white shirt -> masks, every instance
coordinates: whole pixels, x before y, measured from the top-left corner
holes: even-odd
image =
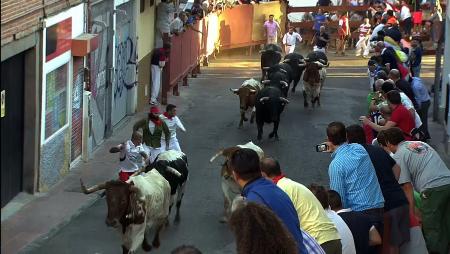
[[[144,166],[144,160],[141,154],[140,153],[142,152],[147,153],[142,144],[135,146],[131,140],[128,140],[127,142],[122,145],[126,146],[121,150],[120,159],[121,159],[120,164],[120,170],[126,172],[133,172],[137,171],[140,167]]]
[[[177,18],[172,21],[170,25],[170,32],[173,33],[179,33],[184,31],[183,22],[178,16]]]
[[[349,254],[356,254],[356,252],[353,235],[349,228],[343,219],[334,211],[330,209],[325,209],[325,211],[328,217],[335,225],[341,238],[342,249],[342,253]]]
[[[409,110],[412,109],[414,109],[414,106],[412,102],[409,98],[404,92],[400,92],[401,102],[404,107]],[[415,121],[415,127],[418,128],[422,125],[422,121],[421,121],[420,117],[416,111],[414,111],[415,113],[414,119]]]
[[[164,121],[168,127],[171,136],[170,137],[171,139],[175,139],[176,137],[176,131],[177,127],[181,129],[184,132],[186,132],[186,130],[184,126],[181,122],[177,115],[175,116],[170,119],[162,114],[160,115],[160,119]],[[161,138],[165,140],[165,136],[164,136]]]
[[[285,44],[289,46],[291,46],[295,45],[297,40],[300,42],[302,41],[302,38],[299,33],[295,32],[291,33],[293,34],[287,33],[285,34],[283,38],[283,44]]]
[[[400,20],[403,21],[406,19],[411,17],[411,13],[409,8],[406,6],[402,6],[400,13]]]

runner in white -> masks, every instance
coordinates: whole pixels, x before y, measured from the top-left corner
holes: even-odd
[[[289,27],[289,29],[288,33],[285,34],[282,41],[285,48],[285,54],[293,53],[297,42],[298,41],[299,43],[302,42],[302,38],[299,33],[295,32],[293,27]]]
[[[160,115],[160,119],[164,121],[168,127],[170,132],[170,136],[169,149],[165,149],[168,150],[176,150],[181,152],[181,149],[178,141],[176,135],[176,129],[179,128],[184,132],[186,132],[185,128],[176,114],[176,106],[172,104],[168,104],[166,108],[166,112],[163,113],[165,114]],[[163,136],[161,140],[161,146],[166,143],[165,136]]]

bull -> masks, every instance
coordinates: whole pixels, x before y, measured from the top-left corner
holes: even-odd
[[[262,139],[263,129],[264,123],[274,123],[273,131],[269,134],[269,138],[275,137],[276,141],[279,138],[277,133],[280,120],[280,116],[286,104],[290,103],[283,95],[281,91],[278,87],[274,86],[265,86],[258,94],[255,107],[256,109],[256,120],[258,132],[257,139],[260,140]]]
[[[176,196],[177,198],[177,214],[174,220],[179,221],[179,209],[184,190],[184,185],[187,179],[187,158],[182,152],[171,150],[160,154],[155,162],[145,168],[138,171],[126,182],[117,180],[113,180],[87,188],[80,178],[81,189],[83,193],[90,194],[100,190],[105,190],[108,211],[105,222],[107,226],[110,226],[118,229],[122,237],[122,249],[123,253],[133,253],[141,246],[144,251],[150,251],[153,247],[158,248],[160,244],[159,234],[165,224],[167,224],[170,210]],[[153,225],[157,229],[151,245],[147,242],[147,233]],[[141,171],[146,173],[138,175]]]
[[[269,68],[277,64],[281,61],[282,51],[282,50],[278,45],[274,44],[269,44],[264,47],[264,49],[260,51],[261,57],[261,63],[262,77],[261,81],[267,78],[267,72]]]
[[[248,121],[248,118],[246,118],[246,112],[251,111],[250,123],[253,123],[255,115],[255,102],[258,91],[262,89],[262,86],[260,82],[254,79],[248,79],[243,82],[240,88],[234,89],[230,88],[230,91],[239,96],[240,104],[240,117],[239,128],[242,128],[244,121]]]
[[[304,70],[304,68],[301,64],[303,63],[303,59],[304,59],[302,55],[297,53],[290,53],[285,56],[283,62],[289,65],[292,71],[291,74],[293,85],[291,92],[294,93],[300,79]]]
[[[264,81],[262,82],[266,85],[272,86],[276,86],[280,88],[282,92],[284,97],[288,97],[289,86],[292,81],[292,70],[289,64],[285,63],[280,63],[276,65],[269,68],[268,71],[267,76],[269,81]]]
[[[326,67],[330,66],[325,54],[321,52],[315,52],[308,54],[313,58],[305,58],[299,66],[304,67],[303,82],[303,87],[304,107],[309,107],[308,100],[310,100],[313,107],[314,107],[316,102],[319,107],[320,105],[320,93],[326,78]]]
[[[231,209],[233,201],[238,197],[240,197],[241,191],[239,186],[233,178],[231,169],[228,166],[228,161],[231,157],[233,153],[241,148],[248,148],[254,150],[258,155],[261,160],[264,156],[263,150],[252,142],[248,142],[247,144],[230,147],[220,150],[209,160],[211,164],[217,157],[221,156],[225,157],[225,161],[222,165],[221,172],[221,185],[224,197],[224,216],[221,220],[222,223],[226,222],[231,214]]]

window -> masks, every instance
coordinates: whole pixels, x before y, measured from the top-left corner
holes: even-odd
[[[45,139],[46,139],[66,125],[68,120],[67,114],[68,96],[67,86],[68,84],[68,64],[64,64],[64,65],[50,72],[46,76],[46,95],[45,118]]]

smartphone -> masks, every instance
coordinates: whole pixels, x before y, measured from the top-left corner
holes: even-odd
[[[329,147],[326,143],[324,143],[316,145],[316,152],[324,152],[328,151]]]

